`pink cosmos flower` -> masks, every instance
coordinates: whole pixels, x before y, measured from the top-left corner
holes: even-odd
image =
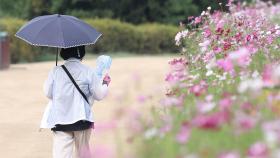
[[[217,46],[216,45],[213,49],[214,53],[217,54],[223,51],[222,48],[221,48]]]
[[[198,24],[201,23],[202,19],[201,17],[196,17],[194,21],[194,24]]]
[[[242,34],[243,33],[239,32],[235,35],[235,39],[238,43],[239,42],[242,40]]]
[[[192,123],[193,125],[203,129],[210,129],[214,130],[220,128],[220,127],[223,123],[227,122],[228,118],[229,118],[229,114],[226,112],[217,112],[217,113],[206,115],[199,115],[195,117],[192,121]]]
[[[231,44],[230,42],[225,42],[223,46],[223,50],[225,51],[230,49],[232,45]]]
[[[249,158],[268,158],[268,150],[266,145],[260,142],[256,142],[258,143],[253,144],[249,149],[247,153],[247,154]]]
[[[161,135],[163,135],[172,130],[172,125],[170,124],[165,124],[161,127],[160,127],[159,131]]]
[[[168,106],[166,107],[173,106],[182,106],[184,102],[184,96],[182,95],[179,97],[173,97],[175,96],[171,97],[167,97],[162,100],[161,99],[161,104],[164,106]]]
[[[137,100],[139,103],[143,103],[147,101],[150,97],[151,96],[139,95],[137,96]]]
[[[165,79],[165,81],[169,82],[170,85],[176,85],[176,84],[181,82],[182,81],[186,80],[187,79],[187,75],[185,71],[182,71],[178,72],[172,72],[168,74],[167,75]]]
[[[186,59],[182,58],[178,58],[180,59],[174,59],[170,61],[169,60],[169,65],[170,65],[172,70],[175,71],[182,71],[186,69],[187,62]]]
[[[180,129],[181,130],[177,133],[176,137],[176,141],[181,144],[183,144],[187,143],[188,140],[190,136],[191,130],[188,122],[183,122]]]
[[[172,73],[168,73],[166,76],[165,81],[169,82],[170,83],[176,82],[175,81],[175,77]]]
[[[251,35],[247,35],[246,37],[246,41],[249,42],[251,41],[252,37]]]
[[[236,122],[235,122],[240,130],[243,131],[249,130],[256,126],[258,118],[255,116],[251,116],[241,112],[238,112],[235,117],[236,121],[235,119]]]
[[[230,6],[228,7],[232,6],[232,4],[234,0],[228,0],[228,2],[226,6]]]
[[[213,51],[209,51],[211,52],[207,52],[202,58],[205,63],[208,63],[215,55]],[[206,47],[206,49],[207,49],[207,48]]]
[[[220,110],[227,110],[231,107],[232,103],[232,99],[228,96],[224,98],[219,101],[219,104]]]
[[[241,105],[241,109],[247,112],[251,111],[253,109],[253,105],[249,102],[246,102]]]
[[[216,28],[219,28],[217,29],[222,31],[220,33],[222,34],[224,30],[221,28],[224,28],[225,22],[224,20],[221,20],[217,23]]]
[[[117,156],[114,150],[109,147],[99,144],[97,145],[93,148],[91,152],[92,152],[92,157],[89,158],[116,158]],[[84,157],[87,158],[89,157]]]
[[[250,53],[251,54],[255,54],[258,50],[258,49],[255,45],[251,44],[247,45],[246,47]]]
[[[254,31],[253,34],[254,35],[252,35],[254,40],[258,40],[259,39],[257,31]]]
[[[240,158],[240,155],[238,153],[234,152],[228,152],[230,153],[225,153],[220,155],[218,158]]]
[[[187,76],[187,63],[186,59],[180,58],[179,59],[175,59],[171,61],[169,61],[170,66],[171,68],[171,72],[168,73],[165,79],[165,81],[169,82],[170,85],[174,85],[181,82],[182,81],[186,80]]]
[[[190,88],[190,92],[194,94],[196,95],[194,96],[199,96],[206,92],[206,91],[208,87],[207,83],[206,82],[202,80],[200,83],[195,85]]]
[[[204,37],[207,38],[211,36],[211,34],[212,34],[210,29],[208,28],[206,28],[203,33]]]
[[[271,72],[272,68],[272,65],[266,65],[262,74],[262,78],[264,82],[265,86],[269,86],[273,85],[272,76],[272,70]]]
[[[221,28],[223,27],[217,26],[216,33],[217,35],[221,36],[223,34],[224,30],[224,29]],[[218,25],[219,25],[219,24],[218,23]]]
[[[249,64],[251,60],[250,55],[251,55],[249,49],[245,48],[241,48],[236,51],[230,52],[228,56],[228,60],[229,59],[233,61],[237,61],[238,65],[242,67],[244,67],[248,65],[249,65]]]
[[[274,40],[273,36],[271,35],[270,34],[267,38],[267,40],[268,44],[272,44]]]
[[[128,109],[126,113],[128,116],[129,120],[127,120],[126,127],[128,129],[135,134],[141,133],[144,129],[143,124],[141,122],[142,117],[140,116],[142,116],[140,112],[138,112],[140,111],[132,108],[131,108],[129,109]]]
[[[220,60],[216,60],[218,61],[216,62],[218,67],[222,69],[227,72],[232,72],[234,67],[232,62],[230,61],[232,60],[226,59],[218,59]]]
[[[173,126],[172,121],[173,121],[172,116],[168,115],[163,115],[162,117],[161,115],[162,124],[163,124],[159,129],[159,131],[160,135],[164,135],[168,132],[171,131]]]

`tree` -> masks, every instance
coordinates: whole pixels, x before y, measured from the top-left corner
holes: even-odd
[[[194,15],[198,15],[209,6],[215,9],[219,8],[219,2],[226,4],[227,0],[12,0],[0,0],[0,17],[7,16],[13,16],[21,18],[25,18],[30,19],[42,15],[59,13],[60,14],[67,14],[79,17],[80,18],[88,18],[97,17],[104,18],[104,17],[121,19],[120,20],[137,24],[141,23],[150,22],[156,22],[176,24],[181,20],[185,19],[189,16]]]

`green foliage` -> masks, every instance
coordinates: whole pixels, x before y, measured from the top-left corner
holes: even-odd
[[[176,48],[173,43],[174,37],[178,30],[177,27],[172,26],[168,25],[155,24],[151,24],[133,25],[128,23],[124,23],[117,20],[105,19],[89,19],[85,21],[99,30],[103,35],[100,40],[93,49],[93,52],[107,52],[124,51],[138,53],[143,54],[156,54],[164,52],[176,52]]]
[[[8,0],[0,0],[0,17],[3,16],[13,16],[21,18],[26,18],[27,16],[28,5],[24,2],[26,1],[16,0],[12,1]]]
[[[227,137],[228,133],[232,133],[235,131],[230,131],[229,129],[225,128],[219,131],[205,131],[197,129],[193,131],[188,144],[179,147],[174,138],[172,134],[167,135],[161,139],[150,139],[144,140],[144,145],[140,147],[139,155],[141,155],[141,158],[147,158],[145,157],[156,158],[160,157],[163,158],[173,158],[178,157],[178,151],[187,151],[191,153],[195,153],[199,154],[200,158],[216,158],[216,155],[221,154],[218,152],[222,149],[226,151],[232,149],[232,148],[241,150],[245,157],[246,150],[249,146],[260,138],[262,134],[260,129],[249,132],[241,136],[241,139],[237,134],[233,137]]]
[[[85,19],[85,21],[91,25],[103,34],[95,45],[87,47],[87,52],[91,53],[106,52],[128,52],[140,54],[148,54],[171,53],[176,53],[177,49],[174,45],[174,35],[178,32],[178,28],[171,25],[155,24],[157,23],[149,24],[135,25],[119,21],[120,20],[104,19]],[[40,61],[45,59],[49,59],[51,55],[56,53],[56,50],[53,48],[39,47],[31,46],[25,42],[15,37],[14,35],[18,29],[26,23],[26,21],[20,19],[12,18],[7,18],[0,20],[0,28],[2,28],[8,32],[10,36],[11,42],[12,63],[23,61]]]
[[[58,14],[68,14],[82,18],[112,18],[136,24],[148,22],[157,22],[164,23],[177,24],[181,21],[186,19],[189,15],[199,15],[201,11],[206,9],[208,6],[212,6],[212,8],[219,8],[218,3],[221,2],[225,4],[227,0],[157,0],[93,0],[39,0],[0,0],[0,17],[12,16],[20,18],[25,18],[30,19],[40,15],[60,13]]]

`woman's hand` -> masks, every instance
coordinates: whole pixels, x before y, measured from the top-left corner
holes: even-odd
[[[106,74],[103,80],[103,84],[106,84],[108,86],[110,84],[111,80],[110,76],[107,74]]]

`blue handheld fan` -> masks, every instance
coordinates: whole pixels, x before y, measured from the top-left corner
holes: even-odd
[[[98,57],[96,61],[96,66],[97,64],[96,69],[97,74],[100,78],[104,77],[105,74],[108,73],[109,70],[111,66],[112,62],[112,60],[110,56],[104,55],[102,55]]]

